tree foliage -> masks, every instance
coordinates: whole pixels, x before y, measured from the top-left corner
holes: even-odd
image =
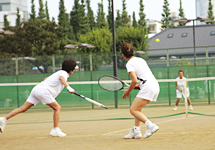
[[[124,26],[128,24],[130,20],[130,17],[129,19],[128,14],[126,10],[127,7],[126,6],[125,0],[122,0],[122,9],[123,7],[122,12],[122,16],[121,14],[122,20],[122,25]]]
[[[32,20],[36,19],[36,14],[35,7],[34,0],[31,0],[31,8],[30,19],[34,19]]]
[[[161,23],[162,21],[162,26],[160,26],[164,29],[167,28],[171,26],[175,26],[173,25],[175,24],[171,23],[172,19],[172,17],[170,17],[170,12],[168,0],[164,0],[163,11],[163,13],[161,14],[163,18],[162,17]]]
[[[16,26],[20,26],[21,24],[20,16],[19,12],[19,8],[17,8],[17,15],[16,22]]]
[[[39,7],[40,5],[39,10],[38,17],[36,17],[40,20],[44,21],[46,18],[46,14],[44,10],[44,7],[43,0],[39,0]]]
[[[97,28],[109,27],[108,26],[108,24],[105,18],[105,15],[103,5],[103,0],[101,0],[101,3],[98,3],[98,7],[97,20]]]
[[[184,18],[185,17],[183,7],[182,9],[182,4],[181,0],[180,1],[180,5],[179,12],[179,16],[180,18]],[[179,23],[178,27],[179,26],[185,26],[187,24],[185,23]]]
[[[85,7],[84,0],[81,0],[80,12],[79,19],[79,34],[86,34],[90,29],[90,27],[88,21],[89,21],[86,15],[85,11]]]
[[[48,4],[46,0],[45,8],[46,12],[45,10],[46,13],[46,16],[47,20],[51,20],[50,19],[49,13]]]
[[[88,21],[90,28],[90,30],[93,30],[95,27],[95,23],[96,25],[95,20],[95,19],[93,11],[90,5],[90,0],[86,0],[87,8],[87,13]]]
[[[144,12],[144,9],[143,0],[140,0],[140,4],[139,2],[140,6],[140,10],[139,15],[140,18],[138,22],[139,24],[139,26],[144,27],[146,26],[146,22],[145,17],[146,16]]]
[[[137,27],[137,23],[135,15],[135,12],[133,12],[133,16],[132,19],[133,17],[132,26],[136,28]]]
[[[213,4],[212,6],[211,0],[209,0],[208,13],[208,18],[214,21],[213,22],[209,22],[206,24],[215,24],[214,17],[213,8]]]
[[[108,0],[108,12],[107,19],[108,25],[110,30],[112,31],[112,11],[111,4],[111,0]]]
[[[5,29],[7,27],[9,27],[9,22],[7,18],[8,15],[4,15],[4,25]]]
[[[79,0],[74,0],[74,5],[71,12],[70,13],[70,24],[73,28],[74,34],[75,34],[75,38],[78,39],[78,38],[77,36],[80,28],[79,23],[80,9],[80,7]]]
[[[119,9],[118,11],[117,9],[117,14],[115,22],[115,27],[117,28],[122,25],[122,19],[120,13]]]

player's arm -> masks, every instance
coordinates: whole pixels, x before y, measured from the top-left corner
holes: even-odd
[[[179,90],[181,92],[182,92],[177,86],[177,82],[175,82],[175,88]]]
[[[188,81],[186,81],[186,87],[188,87]]]
[[[59,76],[61,77],[59,79],[62,84],[66,87],[67,87],[68,91],[68,92],[73,93],[75,92],[73,88],[70,87],[68,83],[63,76]]]
[[[133,90],[137,83],[138,82],[136,74],[134,71],[133,71],[129,72],[129,73],[132,81],[128,89],[129,90],[124,90],[123,89],[124,93],[122,97],[124,99],[129,98],[130,92]]]

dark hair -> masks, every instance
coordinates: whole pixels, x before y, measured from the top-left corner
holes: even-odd
[[[76,62],[72,59],[65,59],[62,64],[62,70],[65,70],[68,74],[69,72],[74,70],[76,66]]]
[[[124,54],[126,58],[131,58],[129,57],[134,56],[134,50],[132,46],[128,43],[125,42],[122,46],[121,50],[122,54]]]
[[[179,75],[179,72],[183,72],[184,75],[184,71],[183,70],[179,70],[178,73]]]

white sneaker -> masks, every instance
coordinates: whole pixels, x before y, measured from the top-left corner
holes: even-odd
[[[173,109],[174,111],[177,110],[177,106],[176,105]]]
[[[138,139],[142,137],[141,131],[137,129],[135,129],[133,128],[129,133],[129,134],[124,136],[125,139]]]
[[[6,125],[6,120],[5,122],[4,117],[0,117],[0,132],[2,132],[3,134],[4,130],[4,129]]]
[[[189,105],[189,109],[192,110],[193,110],[193,109],[192,105]]]
[[[66,134],[62,132],[60,128],[54,128],[56,129],[52,129],[50,133],[51,136],[55,136],[62,137],[66,136]]]
[[[154,133],[159,130],[159,128],[156,124],[152,123],[153,124],[149,127],[147,127],[146,131],[143,137],[144,138],[148,138],[149,137]]]

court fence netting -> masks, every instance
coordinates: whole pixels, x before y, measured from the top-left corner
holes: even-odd
[[[111,92],[103,90],[98,84],[97,80],[101,75],[106,74],[111,74],[111,72],[103,72],[97,73],[97,76],[90,74],[86,74],[86,72],[77,72],[76,79],[81,75],[77,73],[82,73],[81,77],[89,80],[87,81],[81,81],[69,80],[68,81],[72,88],[74,88],[76,92],[90,98],[103,104],[109,108],[129,108],[131,105],[138,91],[134,90],[131,93],[129,99],[125,100],[121,98],[123,93],[122,91],[115,92]],[[10,110],[18,107],[24,104],[34,86],[41,82],[31,82],[10,83],[0,83],[0,89],[1,93],[0,98],[0,110]],[[190,99],[195,110],[195,106],[214,106],[215,102],[215,77],[202,77],[198,78],[187,78],[188,83],[190,92]],[[171,110],[175,106],[176,98],[176,90],[175,85],[176,79],[158,79],[160,87],[160,93],[158,97],[157,102],[153,102],[149,103],[146,107],[162,107],[160,106],[172,107],[167,109]],[[91,103],[81,98],[71,94],[67,92],[65,87],[56,99],[61,106],[65,108],[74,109],[103,109],[98,106],[95,106]],[[195,112],[186,109],[185,104],[186,98],[182,98],[179,105],[182,108],[180,112],[176,112],[169,114],[163,115],[163,117],[188,113],[191,114]],[[126,72],[126,70],[121,70],[119,73],[119,78],[121,75],[121,79],[127,83],[131,82],[129,76]],[[208,108],[205,108],[206,111],[196,112],[196,114],[200,115],[202,114],[208,116],[215,116],[215,113],[207,114]],[[31,78],[36,78],[37,81],[42,80],[45,76],[44,74],[40,76],[31,75]],[[32,108],[41,109],[45,109],[47,106],[40,103],[35,107]],[[16,77],[10,80],[21,80]]]

